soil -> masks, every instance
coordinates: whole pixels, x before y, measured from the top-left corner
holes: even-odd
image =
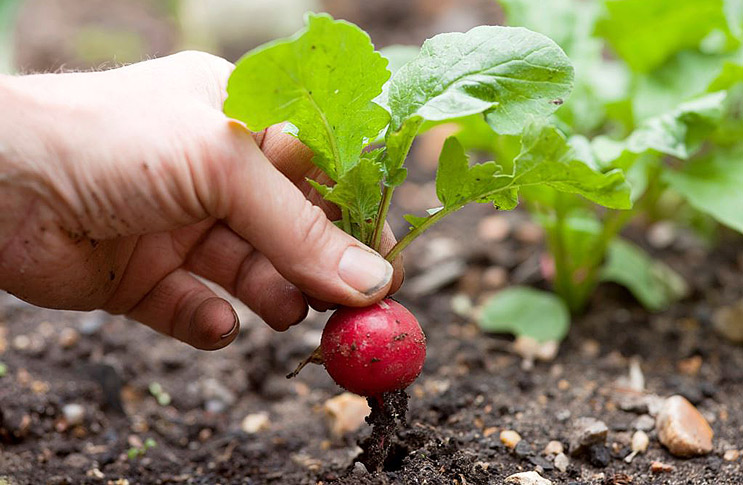
[[[743,238],[725,231],[711,248],[681,229],[670,247],[657,251],[648,244],[642,223],[628,228],[625,234],[682,274],[692,287],[689,296],[662,313],[648,314],[622,287],[601,285],[584,315],[577,317],[556,358],[526,371],[521,358],[509,351],[509,337],[483,334],[472,321],[453,312],[452,297],[465,295],[477,303],[505,284],[528,284],[547,289],[538,269],[543,245],[541,233],[521,210],[501,215],[511,228],[502,240],[488,242],[477,236],[478,221],[495,213],[491,207],[476,206],[452,217],[406,251],[407,284],[397,298],[417,316],[428,337],[428,357],[421,378],[411,387],[405,426],[398,428],[381,471],[373,472],[354,464],[362,452],[358,445],[370,437],[371,427],[364,425],[340,438],[331,433],[322,404],[341,392],[320,366],[309,366],[292,381],[284,377],[318,345],[325,314],[312,313],[305,323],[283,334],[274,333],[241,306],[242,335],[227,349],[213,353],[197,351],[121,317],[40,309],[0,294],[0,361],[8,368],[0,381],[0,484],[160,484],[499,484],[512,473],[536,470],[555,484],[743,484],[743,460],[725,461],[725,450],[743,450],[743,349],[717,336],[711,323],[714,310],[743,299]],[[647,394],[686,396],[706,416],[715,433],[713,453],[687,460],[672,457],[650,430],[650,449],[626,464],[633,421],[640,415],[623,404],[628,394],[619,379],[627,376],[631,361],[640,362]],[[588,456],[571,457],[567,472],[560,472],[541,451],[553,439],[568,445],[571,425],[580,417],[594,417],[609,425],[607,445]],[[398,192],[391,220],[400,221],[400,213],[424,209],[432,195],[430,159],[435,140],[417,145],[409,188]],[[406,24],[388,34],[388,39],[414,41],[431,26],[420,20],[415,28]],[[516,430],[524,441],[512,452],[498,439],[501,430]],[[68,404],[81,404],[85,413],[76,425],[63,416]],[[267,412],[268,421],[245,432],[244,417]],[[673,466],[672,472],[655,475],[649,469],[654,460]],[[497,284],[482,274],[498,267],[506,278]],[[360,8],[350,18],[377,29]],[[430,2],[416,2],[422,19]],[[431,289],[417,282],[439,280]],[[144,450],[148,438],[156,445]],[[452,2],[434,2],[442,8]]]

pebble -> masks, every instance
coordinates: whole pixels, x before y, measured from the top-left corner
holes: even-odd
[[[541,242],[544,233],[542,227],[535,223],[529,221],[525,221],[520,223],[514,234],[515,238],[520,242],[527,244],[535,244]]]
[[[683,396],[676,395],[667,399],[657,418],[657,425],[659,440],[674,456],[683,457],[689,457],[707,454],[712,451],[712,445],[713,431],[701,413],[687,400]]]
[[[365,398],[351,393],[346,392],[327,400],[324,404],[323,408],[328,426],[332,435],[338,438],[340,438],[359,429],[365,422],[365,418],[369,415],[370,409]]]
[[[632,428],[639,431],[651,431],[655,426],[655,419],[649,415],[643,414],[635,419],[632,423]]]
[[[669,221],[662,221],[652,225],[647,232],[647,238],[649,243],[655,248],[662,249],[669,247],[674,242],[677,237],[677,232],[675,224]]]
[[[514,450],[518,444],[522,439],[520,435],[516,431],[510,430],[503,430],[500,434],[500,440],[508,449]]]
[[[566,472],[569,465],[569,458],[563,453],[559,453],[556,457],[555,455],[554,464],[555,468],[562,472]]]
[[[357,476],[361,476],[369,474],[367,469],[363,463],[357,461],[357,462],[354,463],[353,470],[353,474]]]
[[[674,469],[674,467],[670,465],[657,461],[653,461],[650,466],[650,469],[653,474],[668,473],[672,472]]]
[[[562,442],[553,440],[548,443],[542,452],[546,455],[556,455],[560,454],[564,452],[564,448]]]
[[[556,357],[559,350],[559,341],[552,341],[540,342],[533,338],[526,336],[519,336],[512,344],[511,348],[513,352],[523,358],[522,368],[529,371],[532,367],[535,360],[546,362],[552,361]]]
[[[638,430],[633,434],[631,444],[631,448],[633,452],[640,453],[644,453],[648,449],[649,443],[649,437],[644,431]]]
[[[82,405],[75,403],[71,403],[63,406],[62,411],[65,420],[70,426],[74,426],[79,425],[83,423],[85,418],[85,409]]]
[[[68,349],[74,347],[78,343],[80,339],[80,335],[76,329],[68,327],[61,330],[58,342],[61,348]]]
[[[517,457],[521,458],[525,458],[534,455],[532,451],[531,446],[527,441],[522,439],[516,445],[514,449],[514,453]]]
[[[590,463],[599,468],[607,467],[611,459],[611,456],[609,450],[605,445],[601,444],[594,444],[589,447],[588,452]]]
[[[703,361],[702,357],[698,355],[693,356],[682,360],[678,362],[677,367],[678,371],[682,374],[689,376],[697,376],[700,372]]]
[[[98,332],[110,317],[110,315],[103,311],[100,310],[87,313],[79,319],[78,331],[83,335],[92,335]]]
[[[214,378],[208,378],[200,382],[200,391],[205,401],[215,400],[223,403],[226,407],[230,406],[236,402],[236,397],[234,393],[223,384]]]
[[[428,295],[458,280],[467,271],[467,263],[462,259],[453,259],[430,267],[420,274],[411,279],[407,285],[405,290],[407,294],[417,297]]]
[[[721,335],[732,342],[737,343],[743,343],[743,300],[741,300],[732,305],[720,308],[714,313],[712,318],[715,330]]]
[[[543,477],[534,471],[518,473],[509,476],[505,479],[505,483],[520,485],[552,485],[551,481]]]
[[[576,456],[586,451],[591,445],[604,443],[608,433],[608,427],[603,422],[591,417],[582,417],[574,422],[569,440],[570,444],[569,449],[571,455]]]
[[[726,461],[735,461],[739,459],[742,453],[738,450],[733,449],[725,451],[723,458]]]
[[[484,271],[482,275],[482,285],[488,290],[494,290],[499,289],[506,285],[508,281],[508,273],[505,268],[497,266],[491,266]]]
[[[480,220],[478,227],[478,235],[482,240],[490,242],[499,242],[505,240],[508,236],[511,230],[511,225],[505,216],[499,214],[486,217]]]
[[[241,423],[241,427],[242,431],[248,434],[254,434],[267,429],[270,427],[270,420],[267,412],[258,412],[260,413],[249,414],[244,417]]]

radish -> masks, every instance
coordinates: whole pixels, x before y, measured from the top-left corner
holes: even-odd
[[[406,388],[417,378],[422,369],[426,352],[425,336],[416,318],[402,305],[389,298],[368,307],[360,308],[345,307],[336,311],[324,328],[320,347],[324,364],[328,373],[341,387],[360,395],[379,398],[386,393]]]

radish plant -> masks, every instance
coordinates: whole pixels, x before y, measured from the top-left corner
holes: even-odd
[[[707,229],[711,219],[743,233],[743,191],[739,190],[743,181],[743,26],[743,4],[736,0],[710,2],[658,0],[557,0],[545,3],[522,0],[499,0],[506,12],[509,24],[527,27],[552,37],[565,51],[575,66],[575,87],[570,98],[552,115],[551,122],[564,134],[576,157],[600,172],[624,171],[635,207],[632,212],[541,186],[521,190],[524,204],[545,229],[550,254],[547,277],[552,280],[554,290],[574,313],[583,309],[599,281],[612,281],[626,286],[651,311],[661,310],[686,293],[686,283],[673,270],[649,257],[640,248],[619,237],[620,232],[637,214],[650,221],[667,218],[698,225],[703,220]],[[476,119],[459,120],[459,139],[467,140],[467,148],[491,152],[496,157],[511,157],[516,140],[485,129]],[[501,306],[510,304],[516,295],[497,296],[483,309],[481,325],[488,330],[508,330],[509,318],[503,317]],[[526,334],[539,337],[561,338],[552,331],[527,329]],[[522,306],[533,300],[533,295],[518,295]]]

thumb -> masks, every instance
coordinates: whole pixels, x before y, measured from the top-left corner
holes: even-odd
[[[220,187],[219,196],[222,214],[213,214],[224,219],[233,230],[266,256],[280,274],[307,295],[314,298],[349,306],[366,306],[379,300],[389,293],[393,274],[393,267],[378,254],[338,228],[329,220],[322,209],[312,204],[290,180],[274,167],[257,146],[252,135],[239,122],[229,121],[227,125],[232,153],[227,159],[237,159],[220,165],[222,174],[214,187]]]

